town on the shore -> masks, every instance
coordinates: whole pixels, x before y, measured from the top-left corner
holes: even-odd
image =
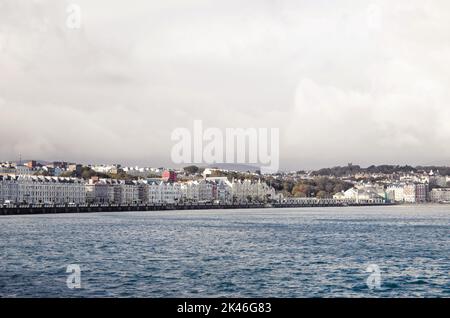
[[[238,204],[249,203],[302,202],[302,200],[329,200],[360,204],[369,203],[450,203],[450,167],[420,167],[387,165],[364,168],[351,164],[345,166],[311,171],[280,172],[273,174],[262,174],[258,171],[241,171],[212,167],[189,166],[179,169],[174,169],[143,167],[126,167],[118,164],[106,165],[87,165],[65,162],[46,162],[32,160],[25,162],[0,162],[0,205],[4,207],[9,205],[40,204],[63,204],[70,205],[93,204],[166,204],[205,203]]]

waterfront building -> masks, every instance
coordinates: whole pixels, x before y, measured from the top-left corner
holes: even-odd
[[[198,202],[200,197],[199,192],[198,181],[189,181],[181,184],[180,191],[181,189],[181,197],[182,201],[187,202]]]
[[[334,199],[349,200],[356,200],[358,195],[358,190],[355,188],[351,188],[347,190],[333,196]]]
[[[407,184],[403,186],[404,198],[404,202],[409,203],[415,203],[416,201],[416,185],[414,184]]]
[[[438,169],[435,173],[432,169],[427,175],[426,173],[427,178],[427,182],[425,182],[423,183],[428,183],[430,186],[445,187],[447,186],[447,176],[443,175],[441,175]]]
[[[148,203],[161,203],[159,204],[167,203],[172,204],[180,201],[182,196],[181,191],[181,185],[178,183],[173,183],[160,181],[158,182],[151,182],[147,184],[147,190],[148,192],[147,197]]]
[[[82,204],[86,203],[93,204],[171,204],[182,202],[218,202],[223,203],[264,201],[276,198],[275,190],[263,182],[246,180],[229,182],[227,178],[214,178],[183,182],[167,182],[149,179],[132,181],[93,177],[87,183],[83,179],[73,178],[65,178],[45,176],[29,176],[5,175],[0,178],[0,203],[6,202],[17,203],[45,203],[52,204],[71,203]],[[54,168],[47,167],[49,171]]]
[[[333,195],[333,199],[338,200],[348,201],[352,201],[357,203],[382,202],[386,200],[385,192],[377,188],[371,187],[364,187],[360,188],[354,187],[344,191]]]
[[[232,184],[228,180],[226,177],[218,177],[216,178],[207,178],[205,179],[209,181],[214,183],[213,191],[213,195],[215,201],[216,200],[222,203],[231,203],[232,201]]]
[[[19,194],[19,187],[16,176],[0,175],[0,203],[8,202],[15,203],[18,201]]]
[[[274,199],[276,196],[275,190],[263,182],[253,182],[250,180],[239,180],[231,182],[230,183],[226,177],[208,177],[205,179],[185,182],[181,184],[182,200],[188,202],[208,202],[217,201],[223,203],[239,202],[258,201],[264,201],[268,199]]]
[[[141,203],[145,203],[145,204],[149,202],[149,198],[148,183],[144,180],[139,180],[138,182],[137,180],[138,194],[139,202]]]
[[[93,177],[86,186],[86,197],[88,203],[98,203],[121,204],[133,204],[142,203],[142,191],[140,188],[140,184],[136,181],[108,179],[100,179]]]
[[[391,201],[402,203],[425,203],[428,199],[428,184],[420,183],[406,183],[404,184],[397,184],[389,185],[387,189],[387,198]]]
[[[424,203],[428,201],[428,198],[429,188],[428,184],[427,184],[420,183],[415,185],[415,203]]]
[[[365,192],[375,194],[382,198],[386,198],[386,194],[385,187],[382,185],[370,183],[364,183],[356,185],[355,184],[355,188],[365,191]]]
[[[404,191],[404,185],[398,184],[393,184],[388,186],[386,191],[388,200],[392,202],[405,202]]]
[[[139,199],[139,187],[137,182],[135,181],[131,181],[119,180],[118,182],[118,186],[120,189],[120,204],[134,204],[141,203]]]
[[[434,188],[436,189],[432,189],[430,193],[430,198],[431,202],[439,203],[440,202],[450,202],[450,188]]]
[[[101,204],[110,203],[114,203],[114,191],[108,191],[111,187],[105,179],[100,179],[96,177],[92,177],[89,181],[85,186],[86,194],[86,202],[89,203]]]
[[[86,199],[85,185],[83,180],[72,178],[42,177],[44,176],[0,176],[0,202],[8,201],[14,203],[39,204],[41,203],[54,204],[74,203],[79,204],[85,203]]]
[[[271,198],[275,197],[275,190],[259,180],[255,182],[248,179],[244,180],[233,180],[231,184],[232,186],[232,193],[233,201],[239,202],[258,201],[264,201]]]
[[[105,179],[106,184],[107,182],[108,188],[108,193],[109,203],[118,204],[122,204],[122,188],[117,180],[109,179]]]
[[[215,197],[216,186],[215,182],[204,180],[202,180],[197,183],[198,188],[198,192],[199,198],[198,196],[199,201],[208,202],[214,201]]]

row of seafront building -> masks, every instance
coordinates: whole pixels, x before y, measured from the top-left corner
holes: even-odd
[[[110,179],[105,179],[94,177],[87,181],[77,178],[71,178],[19,175],[0,175],[0,203],[21,204],[83,204],[87,203],[104,204],[158,204],[211,202],[228,203],[265,202],[276,201],[293,202],[305,198],[284,198],[264,182],[245,180],[234,180],[230,181],[225,177],[207,178],[199,180],[182,182],[167,182],[159,180],[145,179],[129,181]],[[369,184],[361,184],[334,195],[333,199],[339,201],[351,201],[357,203],[377,203],[388,202],[405,203],[450,202],[450,188],[435,188],[429,191],[426,183],[399,183],[386,186]]]
[[[266,202],[274,201],[295,203],[299,201],[312,200],[315,198],[304,198],[294,197],[278,186],[278,193],[264,182],[258,182],[234,180],[230,181],[225,177],[210,178],[215,169],[205,169],[201,175],[197,175],[158,168],[121,167],[121,165],[89,165],[84,167],[80,164],[64,162],[55,162],[43,164],[36,161],[29,161],[24,164],[6,162],[0,163],[0,204],[11,203],[28,203],[32,204],[47,203],[63,204],[68,203],[82,204],[86,203],[109,204],[133,204],[140,203],[147,204],[214,202],[227,203]],[[391,202],[402,203],[450,202],[450,176],[431,172],[407,173],[388,175],[378,174],[345,176],[340,179],[352,184],[352,188],[332,195],[328,194],[325,198],[342,202],[371,203]],[[95,177],[87,181],[80,178],[66,178],[61,176],[68,175],[80,177],[85,167],[99,174],[116,175],[120,171],[141,180],[129,181]],[[289,181],[290,177],[299,178],[298,172],[291,175],[282,175],[282,181]],[[185,181],[176,183],[177,173],[181,173]],[[312,177],[306,174],[299,177],[304,180]],[[368,182],[368,178],[377,180],[376,183]],[[218,169],[214,172],[228,172]],[[47,176],[38,176],[34,174],[43,174]],[[255,173],[252,178],[259,178]]]
[[[357,202],[379,201],[383,200],[387,202],[404,203],[424,203],[428,202],[441,203],[450,203],[450,188],[433,188],[430,192],[428,183],[417,183],[405,182],[403,183],[395,183],[385,186],[381,185],[365,184],[357,185],[345,191],[336,194],[332,197],[337,200],[351,200]]]
[[[230,181],[225,178],[208,178],[203,180],[182,182],[171,182],[148,180],[143,179],[130,181],[110,179],[93,178],[88,181],[76,178],[47,177],[42,176],[2,175],[0,179],[0,203],[21,204],[71,204],[98,203],[121,204],[136,204],[200,202],[238,203],[249,202],[263,202],[278,199],[274,189],[263,182],[259,181],[253,182],[249,180],[236,180]]]

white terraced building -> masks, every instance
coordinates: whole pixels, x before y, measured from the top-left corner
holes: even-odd
[[[144,180],[136,181],[129,181],[105,179],[93,180],[91,179],[86,185],[87,201],[90,203],[108,203],[121,204],[152,203],[175,203],[180,199],[181,195],[180,184],[178,183],[157,182]]]
[[[275,190],[267,185],[267,184],[258,180],[257,182],[253,182],[247,179],[243,181],[239,180],[237,181],[233,180],[232,185],[232,192],[233,200],[240,202],[247,201],[249,197],[253,200],[264,200],[267,198],[274,198],[276,195]]]
[[[109,179],[92,179],[85,185],[86,195],[86,199],[88,203],[105,204],[103,203],[114,204],[135,204],[143,202],[140,195],[139,183],[136,181],[129,181]]]
[[[155,203],[197,202],[206,202],[219,201],[223,203],[232,202],[234,197],[237,202],[246,202],[250,196],[252,200],[264,200],[267,198],[275,198],[276,194],[274,189],[270,187],[265,183],[259,182],[251,182],[250,180],[230,182],[225,178],[208,178],[205,180],[199,180],[180,183],[158,182],[148,182],[146,185],[148,189],[148,195],[144,202]]]
[[[430,193],[430,200],[433,202],[450,202],[450,188],[434,188]]]
[[[33,204],[50,203],[59,204],[70,203],[83,204],[86,200],[85,184],[83,180],[74,178],[42,177],[44,176],[0,176],[0,202],[22,203]]]
[[[173,183],[169,182],[145,180],[131,181],[93,178],[86,183],[83,179],[36,176],[10,176],[0,176],[0,203],[8,202],[15,203],[51,203],[58,204],[69,203],[82,204],[86,203],[103,204],[121,204],[154,203],[161,204],[183,202],[208,202],[219,201],[223,203],[234,202],[245,202],[250,198],[254,201],[276,196],[274,189],[261,182],[242,181],[230,182],[224,178],[207,180],[191,181],[183,183],[177,182]]]
[[[178,202],[181,198],[181,187],[180,183],[175,183],[165,182],[159,181],[161,182],[150,182],[146,184],[147,190],[147,203],[174,203]]]
[[[385,202],[386,195],[383,189],[377,187],[373,187],[369,186],[367,187],[354,187],[349,189],[345,191],[340,192],[333,195],[333,199],[343,201],[352,201],[356,203],[366,203],[370,202],[375,203],[380,203]]]
[[[120,203],[123,204],[134,204],[141,203],[139,197],[139,190],[138,183],[135,181],[119,181],[120,195]]]
[[[182,201],[187,202],[198,202],[200,197],[199,192],[198,181],[187,181],[189,182],[182,183],[180,188],[181,192],[181,197]]]
[[[418,183],[417,184],[411,183],[407,183],[403,184],[396,184],[388,186],[386,190],[388,199],[392,201],[404,203],[425,203],[428,199],[428,184],[424,184]]]
[[[182,200],[189,202],[198,202],[200,201],[205,202],[210,202],[216,199],[215,195],[216,183],[212,181],[202,180],[197,181],[190,181],[182,184],[181,187]]]
[[[400,184],[394,184],[388,186],[386,191],[388,199],[393,202],[404,202],[405,200],[404,189],[404,185]]]
[[[223,203],[231,203],[232,201],[232,185],[225,176],[224,178],[217,178],[214,180],[215,184],[215,191],[214,195],[215,199]],[[207,178],[207,180],[209,179],[211,178]]]
[[[86,195],[86,199],[87,203],[103,204],[108,203],[114,203],[114,189],[108,183],[105,179],[96,180],[92,179],[85,185]]]

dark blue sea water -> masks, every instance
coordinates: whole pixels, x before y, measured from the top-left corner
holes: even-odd
[[[450,297],[450,206],[440,205],[421,206],[367,207],[193,211],[112,213],[23,216],[0,216],[0,296],[5,297],[113,297],[365,297]],[[81,289],[69,289],[66,284],[66,266],[77,263],[81,269]],[[366,283],[369,274],[365,270],[372,263],[380,268],[380,285],[371,290]]]

